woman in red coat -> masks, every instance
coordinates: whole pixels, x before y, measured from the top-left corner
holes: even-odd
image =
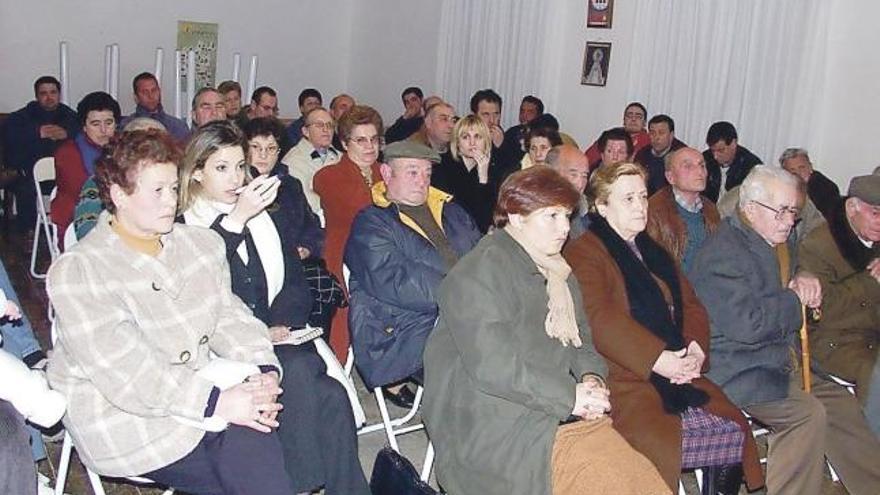
[[[591,211],[589,232],[566,245],[564,255],[580,285],[595,347],[608,361],[613,425],[634,448],[650,459],[671,488],[675,491],[682,467],[725,466],[718,488],[721,493],[738,494],[741,476],[737,472],[741,463],[747,486],[753,491],[764,483],[750,427],[740,411],[715,384],[701,375],[709,369],[709,316],[676,262],[644,232],[647,219],[647,195],[644,170],[637,164],[623,162],[601,166],[590,180]],[[720,429],[724,433],[712,432],[712,427]]]
[[[381,180],[378,159],[384,132],[381,116],[372,107],[356,105],[343,115],[338,124],[338,131],[345,153],[338,163],[324,167],[313,178],[313,188],[320,198],[325,219],[326,239],[324,254],[328,270],[336,276],[339,281],[343,281],[342,267],[344,250],[354,218],[359,211],[372,203],[370,190],[373,184]],[[348,325],[348,308],[339,308],[334,316],[331,325],[331,346],[342,363],[346,360],[350,339]]]
[[[57,192],[50,205],[51,219],[58,227],[59,239],[63,239],[67,226],[71,223],[82,186],[94,173],[96,162],[115,133],[117,123],[120,119],[120,106],[109,94],[102,92],[94,92],[85,96],[77,106],[77,113],[83,130],[76,137],[67,140],[59,146],[54,155]]]

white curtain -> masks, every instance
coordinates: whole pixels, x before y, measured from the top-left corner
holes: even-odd
[[[470,114],[469,99],[479,89],[492,88],[504,98],[502,113],[502,127],[518,124],[517,115],[521,98],[528,94],[540,95],[552,92],[542,72],[557,62],[544,56],[549,37],[559,35],[549,29],[556,11],[548,8],[548,4],[558,4],[557,0],[444,0],[441,10],[437,65],[437,86],[440,96],[455,106],[458,115]]]
[[[817,142],[818,104],[822,94],[830,9],[830,3],[822,0],[779,0],[771,2],[758,0],[716,1],[702,0],[637,0],[627,95],[646,104],[651,115],[662,113],[672,116],[676,124],[676,134],[694,148],[705,149],[705,132],[713,121],[728,120],[736,126],[742,143],[769,164],[774,164],[781,151],[788,146],[810,147],[810,143]]]

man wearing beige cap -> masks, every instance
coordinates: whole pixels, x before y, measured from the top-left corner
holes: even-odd
[[[820,320],[810,325],[810,338],[814,360],[822,370],[856,384],[856,393],[870,427],[880,437],[880,365],[877,358],[880,341],[880,175],[866,175],[852,179],[846,199],[829,212],[827,224],[816,229],[803,240],[800,250],[800,267],[818,276],[824,294]]]
[[[373,205],[364,209],[355,217],[343,259],[349,270],[350,310],[349,317],[352,345],[358,370],[368,387],[393,385],[410,379],[421,383],[424,345],[437,317],[436,293],[446,272],[479,241],[480,234],[470,216],[451,200],[451,196],[430,186],[432,164],[441,161],[436,151],[416,142],[405,140],[388,145],[384,152],[386,163],[381,165],[382,180],[372,187]],[[386,396],[398,406],[410,405],[414,395],[406,386],[386,390]]]

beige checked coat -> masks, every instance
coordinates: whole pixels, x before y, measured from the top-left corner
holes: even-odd
[[[173,416],[202,420],[213,385],[195,373],[209,361],[209,350],[229,359],[279,367],[265,327],[232,292],[224,244],[218,235],[207,229],[179,224],[162,238],[163,249],[156,258],[130,250],[110,227],[108,214],[103,214],[93,232],[57,260],[49,271],[47,288],[57,315],[57,341],[47,370],[51,386],[66,395],[69,406],[63,422],[73,438],[82,461],[98,473],[111,476],[141,475],[181,459],[199,443],[205,432],[177,421]]]

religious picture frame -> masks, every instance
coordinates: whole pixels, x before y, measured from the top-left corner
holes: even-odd
[[[604,87],[607,81],[610,64],[611,42],[595,42],[587,41],[585,49],[582,72],[581,85],[598,86]]]
[[[612,20],[614,0],[587,0],[587,28],[603,28],[610,29],[612,26]]]

